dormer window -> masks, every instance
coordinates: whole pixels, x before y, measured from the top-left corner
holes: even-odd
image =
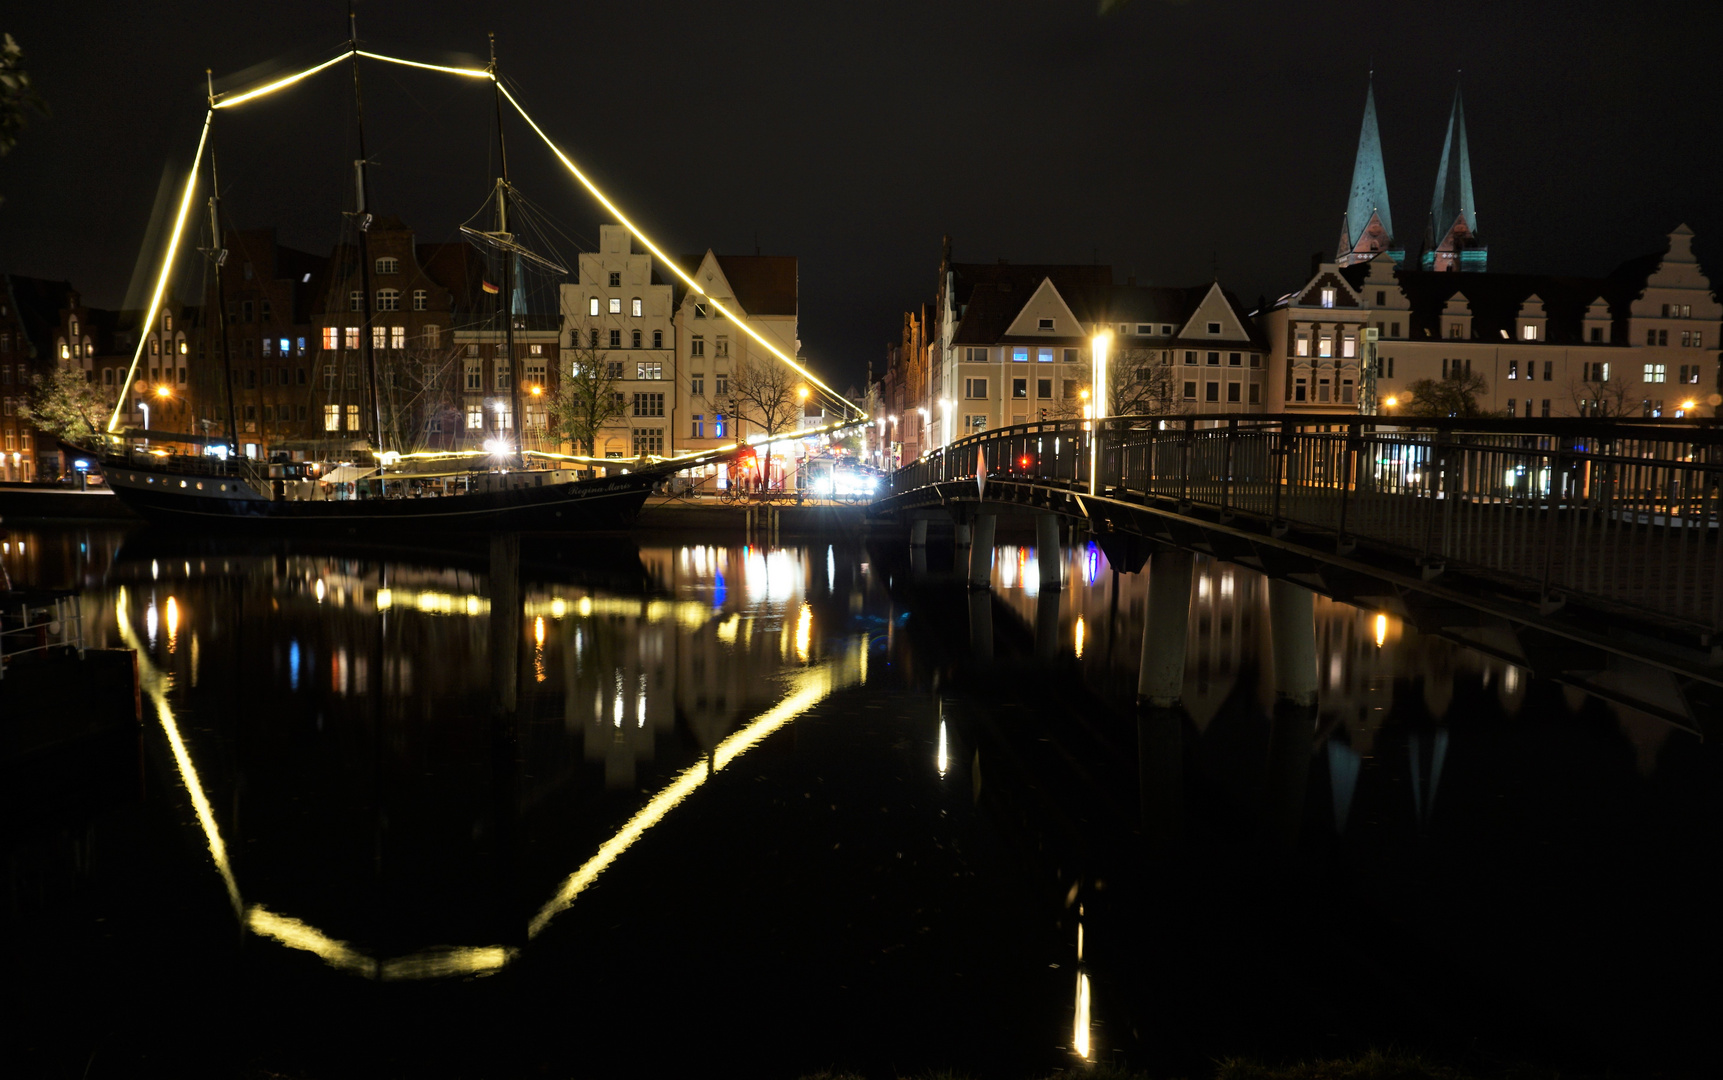
[[[1320,290],[1320,306],[1324,308],[1333,308],[1335,304],[1336,290],[1331,287],[1325,287]]]
[[[1537,341],[1539,337],[1537,324],[1528,322],[1522,325],[1521,332],[1522,340],[1529,341]]]
[[[1218,322],[1209,322],[1207,325],[1207,334],[1217,336],[1221,334],[1221,324]]]
[[[1043,318],[1038,320],[1038,330],[1046,332],[1050,332],[1054,330],[1054,319],[1050,318]]]
[[[1153,336],[1153,324],[1137,324],[1137,336]]]
[[[703,319],[708,317],[708,310],[706,304],[697,302],[694,306],[694,318],[699,319]]]

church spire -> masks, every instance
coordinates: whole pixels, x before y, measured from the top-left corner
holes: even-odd
[[[1477,239],[1478,224],[1461,91],[1457,86],[1440,160],[1430,215],[1430,234],[1427,238],[1423,261],[1426,269],[1449,270],[1484,270],[1488,251]]]
[[[1348,203],[1343,222],[1337,261],[1342,266],[1357,262],[1366,262],[1393,246],[1393,231],[1374,98],[1372,74],[1367,93]]]

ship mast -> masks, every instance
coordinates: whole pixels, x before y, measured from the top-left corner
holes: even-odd
[[[354,162],[355,170],[359,259],[362,291],[359,312],[361,319],[360,342],[367,383],[367,392],[370,406],[371,446],[379,456],[384,448],[380,401],[373,345],[374,330],[371,325],[371,290],[368,230],[373,219],[368,210],[368,179],[355,14],[350,1],[348,11],[359,158]]]
[[[490,61],[496,117],[501,177],[497,187],[498,237],[502,242],[503,262],[503,313],[505,333],[504,339],[507,358],[511,432],[498,434],[503,440],[514,439],[514,458],[518,466],[524,467],[524,419],[520,414],[519,384],[520,380],[514,338],[514,256],[508,220],[508,197],[510,186],[504,135],[502,102],[497,70],[494,33],[490,33]]]
[[[226,310],[222,284],[222,269],[226,256],[219,220],[219,189],[215,150],[212,144],[210,151],[211,189],[209,204],[211,234],[211,246],[208,252],[212,261],[215,299],[214,314],[219,327],[217,346],[220,350],[226,405],[229,460],[236,461],[238,453],[236,410],[234,396],[234,374],[231,364],[231,353],[228,339]],[[212,73],[206,68],[206,79],[212,111],[214,104]],[[207,316],[204,327],[207,333]]]

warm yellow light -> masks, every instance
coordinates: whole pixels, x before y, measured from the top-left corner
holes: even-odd
[[[327,590],[325,583],[322,579],[318,579],[315,583],[314,592],[316,600],[320,603],[325,599]]]
[[[1684,410],[1690,410],[1696,407],[1696,401],[1692,400],[1683,401],[1680,407]]]
[[[942,719],[940,722],[936,763],[938,774],[942,778],[948,774],[949,762],[947,727],[946,722]]]
[[[179,622],[179,609],[176,597],[170,596],[166,602],[166,621],[170,642],[176,633]]]
[[[1080,398],[1086,402],[1090,397],[1090,391],[1085,387],[1084,389],[1080,390]]]
[[[795,650],[798,661],[804,664],[808,662],[811,652],[811,635],[812,617],[811,606],[805,600],[800,606],[795,633]]]
[[[801,400],[806,401],[810,394],[809,389],[804,386],[798,388],[798,396]]]
[[[492,79],[492,73],[484,69],[472,69],[426,63],[374,53],[363,50],[357,50],[358,56],[393,64],[453,74],[471,78]]]
[[[1079,972],[1077,982],[1076,1002],[1073,1037],[1073,1049],[1080,1058],[1087,1060],[1091,1057],[1090,1018],[1091,1008],[1089,979],[1086,973]]]
[[[213,109],[207,111],[194,159],[189,169],[174,225],[156,284],[142,323],[146,326],[153,325],[160,311],[162,301],[178,250],[190,204],[197,188],[197,170],[206,145],[213,117]],[[113,434],[118,430],[122,411],[127,400],[127,394],[141,363],[148,336],[140,335],[134,352],[134,356],[123,381],[107,427],[108,433]]]
[[[250,100],[269,94],[294,84],[351,57],[354,53],[350,49],[324,62],[297,73],[234,96],[217,95],[210,108],[229,108]]]
[[[1374,634],[1375,642],[1378,648],[1384,647],[1387,631],[1387,616],[1384,614],[1379,614],[1375,616],[1374,625]]]
[[[158,385],[155,390],[155,395],[159,398],[168,398],[172,396],[172,392],[169,386],[163,385]]]
[[[683,270],[598,188],[549,137],[505,86],[498,82],[498,89],[576,180],[665,266],[695,292],[706,298],[716,312],[733,323],[762,347],[810,382],[838,399],[843,397],[717,300],[711,297],[694,277]],[[858,414],[865,418],[867,414],[858,409]]]
[[[375,595],[375,605],[378,610],[387,610],[393,606],[393,593],[391,589],[387,588],[380,588]]]
[[[1075,631],[1075,657],[1081,659],[1084,653],[1086,632],[1086,626],[1084,618],[1080,615],[1076,618]]]
[[[1389,396],[1385,401],[1385,406],[1389,408],[1394,408],[1399,404],[1396,396]]]
[[[536,645],[542,648],[544,643],[546,634],[545,627],[545,621],[542,615],[535,618],[534,627],[534,634]]]
[[[541,396],[543,392],[543,388],[538,385],[533,385],[531,388],[531,392],[532,396]]]

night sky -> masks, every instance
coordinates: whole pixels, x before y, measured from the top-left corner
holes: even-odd
[[[530,111],[668,250],[799,255],[803,349],[841,389],[896,338],[903,309],[933,296],[942,233],[952,235],[957,260],[1104,262],[1153,284],[1194,285],[1218,273],[1248,304],[1299,285],[1316,250],[1332,254],[1348,189],[1368,73],[1373,66],[1392,211],[1403,241],[1421,239],[1455,79],[1464,84],[1480,229],[1494,270],[1597,274],[1650,249],[1680,220],[1695,228],[1700,258],[1723,251],[1723,146],[1715,46],[1723,39],[1723,3],[1468,2],[1361,4],[1138,0],[1102,17],[1095,1],[794,3],[495,3],[377,0],[360,4],[360,36],[372,50],[424,60],[478,62],[494,30],[505,75]],[[232,88],[330,56],[345,41],[345,6],[320,2],[12,5],[0,25],[19,40],[53,116],[32,121],[0,172],[0,270],[70,280],[97,306],[125,303],[165,170],[189,160],[203,108],[203,69]],[[482,205],[494,172],[494,124],[487,84],[367,64],[363,73],[375,209],[400,214],[426,240],[445,240]],[[283,242],[326,254],[350,190],[352,79],[343,67],[265,104],[221,114],[217,137],[228,211],[237,225],[279,224]],[[562,254],[593,245],[602,213],[514,123],[509,158],[516,184],[563,233]]]

